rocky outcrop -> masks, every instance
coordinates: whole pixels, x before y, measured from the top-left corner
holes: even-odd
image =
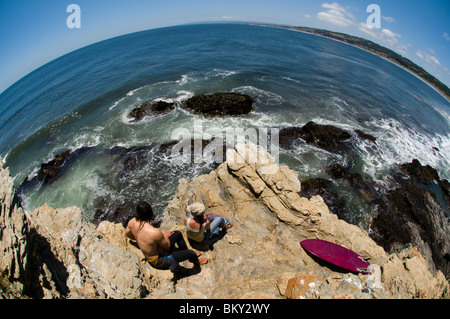
[[[385,204],[380,205],[377,216],[372,221],[372,237],[389,252],[398,251],[410,245],[417,246],[422,255],[427,259],[431,267],[435,267],[443,272],[448,279],[450,275],[450,239],[448,235],[450,231],[450,220],[445,211],[448,206],[448,201],[443,194],[440,200],[434,193],[445,194],[445,185],[449,182],[439,179],[438,173],[428,165],[423,167],[418,160],[400,165],[400,169],[410,177],[398,179],[401,186],[388,191],[386,195],[387,199]]]
[[[0,291],[2,295],[13,297],[20,297],[26,288],[24,284],[26,280],[25,279],[27,259],[27,238],[29,230],[29,224],[23,210],[20,206],[14,190],[13,182],[9,174],[9,169],[3,169],[0,162],[0,199],[1,203],[0,210],[0,251],[1,255],[0,262]]]
[[[236,225],[228,231],[222,240],[215,243],[212,250],[206,253],[212,261],[198,275],[177,280],[177,290],[187,291],[191,297],[238,298],[242,297],[263,298],[410,298],[418,296],[428,298],[439,298],[447,293],[448,284],[442,272],[432,273],[423,257],[414,249],[397,254],[389,255],[358,227],[344,222],[330,212],[320,196],[314,196],[309,199],[298,195],[301,187],[296,173],[285,166],[277,166],[269,155],[252,146],[237,145],[234,150],[227,150],[227,161],[209,174],[201,176],[191,181],[181,179],[176,195],[167,207],[166,217],[162,227],[171,228],[182,223],[187,205],[196,201],[202,201],[211,213],[217,213],[234,221]],[[346,273],[314,260],[300,248],[299,242],[307,238],[320,238],[341,244],[355,251],[372,263],[371,274],[366,276]]]
[[[90,223],[83,221],[79,208],[54,209],[44,205],[29,214],[15,204],[11,178],[6,169],[1,169],[2,193],[1,229],[2,233],[1,250],[5,252],[0,271],[2,275],[1,293],[3,297],[72,298],[310,298],[438,298],[448,297],[448,283],[441,271],[433,272],[416,248],[389,255],[358,227],[347,223],[331,213],[320,195],[308,199],[299,195],[302,187],[296,173],[285,166],[278,166],[270,155],[253,145],[239,144],[227,151],[227,161],[208,173],[192,180],[180,179],[176,194],[165,209],[161,230],[184,230],[182,223],[187,205],[196,201],[204,203],[209,213],[216,213],[235,222],[234,226],[225,233],[203,255],[209,258],[209,263],[201,267],[201,272],[191,276],[174,278],[169,271],[156,270],[142,260],[142,255],[132,242],[124,237],[122,225],[104,221],[96,228]],[[299,242],[308,238],[320,238],[344,245],[369,260],[371,273],[366,275],[348,273],[315,260],[302,249]]]
[[[209,116],[238,115],[246,114],[250,113],[253,108],[252,106],[254,101],[250,96],[244,94],[232,93],[213,93],[215,94],[203,95],[197,95],[190,98],[185,102],[184,107],[198,113]]]
[[[198,114],[202,114],[208,116],[233,116],[247,114],[253,110],[254,99],[247,95],[236,93],[225,93],[220,92],[212,94],[205,94],[195,95],[179,105]],[[133,118],[132,122],[137,122],[148,116],[165,114],[171,111],[175,108],[175,102],[156,101],[152,102],[144,102],[130,112],[129,117]]]

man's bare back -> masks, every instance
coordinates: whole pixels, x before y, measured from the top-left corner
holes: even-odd
[[[139,247],[147,259],[152,259],[160,254],[165,255],[170,249],[170,242],[169,240],[170,232],[166,232],[164,233],[160,230],[152,226],[147,222],[140,222],[133,218],[128,223],[125,233],[126,236],[131,239],[136,240]]]

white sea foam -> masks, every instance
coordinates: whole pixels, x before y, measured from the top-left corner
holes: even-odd
[[[79,149],[83,147],[94,147],[100,144],[102,140],[102,137],[100,133],[101,131],[99,127],[95,127],[94,131],[84,131],[80,132],[74,136],[71,140],[69,140],[65,143],[63,147],[67,149],[71,149],[73,151]]]
[[[241,86],[235,88],[231,90],[233,92],[245,94],[247,94],[253,97],[257,96],[259,101],[264,104],[279,104],[283,102],[284,101],[283,97],[275,93],[262,89],[252,86]]]
[[[194,92],[185,90],[181,90],[176,93],[178,97],[174,98],[174,101],[179,102],[180,102],[184,101],[194,96]]]
[[[290,81],[297,83],[301,83],[300,84],[303,82],[289,77],[282,77],[282,79]]]
[[[175,81],[178,85],[183,86],[189,83],[200,81],[205,81],[216,77],[225,78],[238,73],[237,71],[231,71],[218,69],[214,69],[211,71],[205,71],[207,72],[199,71],[195,71],[185,74],[182,75],[180,79]]]
[[[192,80],[189,76],[188,74],[185,74],[181,76],[181,79],[176,81],[176,83],[178,83],[180,85],[186,85],[184,84],[188,83],[189,80]]]
[[[358,144],[358,148],[363,159],[366,172],[375,178],[383,173],[388,169],[402,163],[410,162],[414,159],[418,159],[422,165],[429,165],[435,168],[438,172],[441,178],[449,179],[450,175],[450,135],[445,135],[437,134],[433,136],[423,133],[418,132],[406,127],[395,119],[379,119],[371,120],[367,125],[374,128],[369,133],[375,136],[377,140],[375,144],[368,141],[360,140]]]
[[[113,105],[109,107],[109,110],[112,110],[121,103],[127,99],[127,97],[129,97],[133,96],[135,92],[145,87],[146,86],[143,86],[130,91],[126,94],[126,96],[121,98],[115,102],[114,103]]]

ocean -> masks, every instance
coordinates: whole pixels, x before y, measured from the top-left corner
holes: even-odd
[[[450,103],[430,86],[404,69],[376,55],[340,42],[314,35],[282,29],[242,24],[191,24],[143,31],[110,39],[79,49],[52,61],[24,77],[0,95],[0,153],[17,186],[36,175],[41,165],[68,149],[75,151],[88,147],[57,180],[50,184],[36,183],[24,189],[21,195],[25,208],[32,210],[46,203],[55,208],[75,205],[81,208],[85,219],[91,220],[98,209],[124,205],[132,208],[138,200],[146,200],[152,204],[157,215],[161,215],[168,202],[175,194],[179,178],[192,178],[208,172],[215,167],[206,159],[193,164],[180,163],[149,149],[144,160],[132,170],[126,171],[111,150],[118,147],[150,146],[172,141],[180,130],[198,135],[209,130],[272,129],[303,125],[310,121],[320,124],[329,124],[350,132],[358,129],[377,138],[375,143],[359,138],[352,132],[352,153],[330,152],[300,141],[291,149],[279,149],[278,162],[298,172],[300,180],[317,177],[328,178],[326,167],[333,163],[351,167],[354,171],[386,188],[392,185],[388,175],[401,164],[417,159],[424,165],[432,165],[443,179],[450,179]],[[256,97],[255,110],[248,115],[216,118],[200,116],[184,109],[179,105],[194,95],[217,92],[236,92]],[[349,213],[346,220],[367,229],[374,207],[363,200],[359,194],[345,185],[334,182],[336,191],[346,200]],[[127,114],[141,103],[156,100],[176,102],[177,107],[167,114],[147,117],[135,123]]]

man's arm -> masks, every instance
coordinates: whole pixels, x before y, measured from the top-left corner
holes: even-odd
[[[126,229],[125,230],[125,235],[128,239],[129,238],[133,240],[136,240],[132,232],[130,225],[132,223],[131,219],[130,221],[127,225]]]

